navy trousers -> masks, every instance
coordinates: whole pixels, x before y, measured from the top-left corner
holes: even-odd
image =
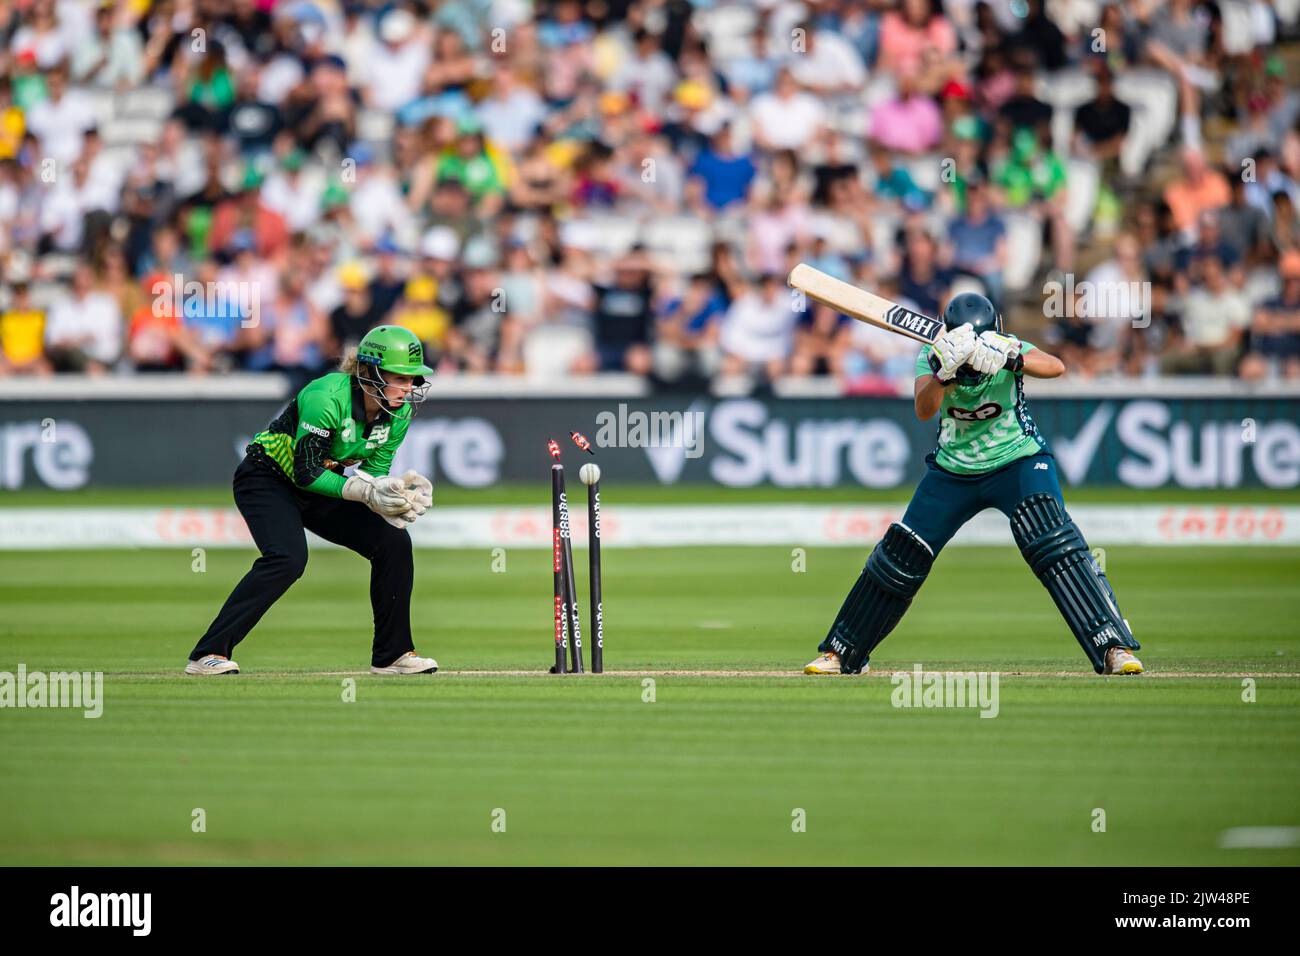
[[[936,557],[961,526],[985,508],[996,508],[1009,518],[1021,501],[1033,494],[1048,493],[1063,503],[1054,456],[1046,451],[1035,455],[1019,459],[995,471],[980,475],[964,476],[945,471],[936,464],[933,453],[926,458],[927,471],[918,485],[901,522],[916,533],[930,546]]]
[[[933,453],[926,458],[927,471],[918,485],[901,521],[929,545],[936,557],[964,523],[986,508],[996,508],[1009,518],[1017,506],[1029,495],[1049,493],[1064,505],[1054,457],[1048,451],[1034,455],[1019,459],[995,471],[980,475],[962,476],[944,470],[937,465]],[[1118,602],[1104,573],[1094,560],[1094,569],[1117,608]],[[830,650],[830,635],[819,646],[820,653]]]

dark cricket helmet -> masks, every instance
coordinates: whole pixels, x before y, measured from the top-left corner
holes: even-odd
[[[953,330],[967,323],[971,324],[977,337],[985,331],[1003,332],[1002,316],[986,296],[972,292],[957,294],[950,300],[942,316],[946,329]]]
[[[949,302],[943,313],[942,318],[946,329],[952,330],[969,323],[977,337],[986,331],[1003,332],[1003,317],[986,296],[972,292],[957,294]],[[980,383],[986,376],[973,370],[968,364],[964,364],[957,372],[956,378],[959,385],[967,386]]]

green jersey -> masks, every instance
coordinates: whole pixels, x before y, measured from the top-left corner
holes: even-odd
[[[1015,460],[1048,450],[1029,414],[1023,391],[1023,374],[1002,370],[973,386],[958,385],[946,389],[939,412],[938,444],[935,461],[944,470],[960,475],[979,474],[998,469]],[[933,374],[929,362],[931,346],[927,345],[920,350],[915,367],[917,377]],[[1024,342],[1021,348],[1022,355],[1034,349],[1032,344]]]
[[[325,375],[304,386],[266,430],[255,435],[247,450],[250,456],[269,464],[302,489],[339,498],[346,480],[342,470],[348,465],[363,463],[367,474],[378,476],[388,475],[396,451],[406,434],[413,408],[407,403],[391,416],[385,415],[373,422],[366,422],[363,391],[352,375],[336,372]]]

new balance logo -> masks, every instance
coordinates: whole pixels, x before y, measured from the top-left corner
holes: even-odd
[[[1040,462],[1034,465],[1033,470],[1041,470],[1045,471],[1048,470],[1048,464]]]

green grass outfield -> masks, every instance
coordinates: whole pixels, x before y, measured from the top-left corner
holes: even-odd
[[[1102,679],[1093,675],[1046,594],[1012,549],[954,548],[945,552],[909,616],[877,652],[873,677],[798,677],[865,557],[853,549],[809,549],[804,573],[797,574],[788,548],[609,549],[605,556],[608,675],[558,678],[541,674],[551,658],[549,553],[512,550],[499,574],[488,551],[418,551],[415,614],[418,648],[439,658],[444,674],[389,680],[367,675],[370,619],[365,562],[344,551],[317,551],[299,582],[238,650],[245,675],[212,680],[179,675],[187,651],[251,559],[251,552],[211,550],[200,574],[188,550],[0,553],[0,670],[104,670],[104,716],[54,709],[0,710],[0,864],[354,863],[359,864],[1300,864],[1300,848],[1220,850],[1221,831],[1240,826],[1300,826],[1300,549],[1152,549],[1108,547],[1108,570],[1144,648],[1148,676]],[[894,709],[888,669],[1002,671],[998,717],[982,720],[974,709]],[[1257,701],[1242,702],[1243,675],[1255,675]],[[206,811],[206,833],[191,832],[193,809]],[[355,674],[356,702],[342,700],[346,675]],[[1106,811],[1106,833],[1092,832],[1095,809]],[[495,810],[505,811],[505,832],[492,831]],[[797,811],[806,813],[806,833],[791,830]]]

